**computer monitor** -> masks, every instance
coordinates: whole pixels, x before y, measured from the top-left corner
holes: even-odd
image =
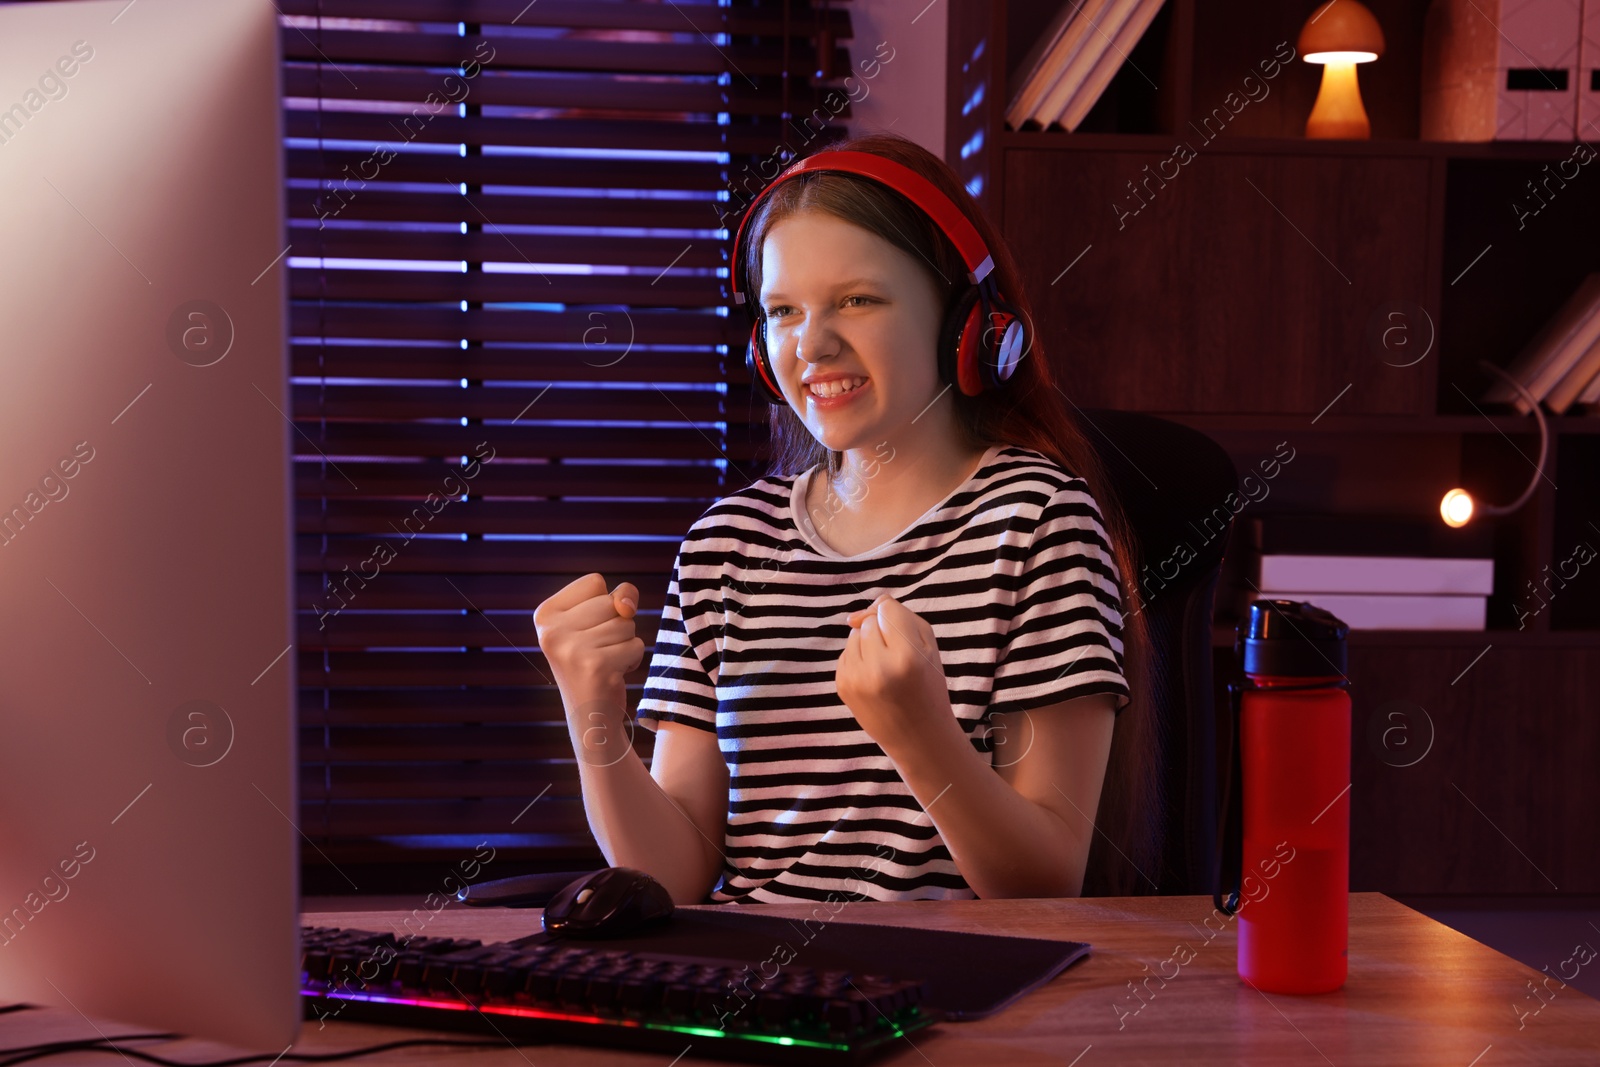
[[[0,5],[0,997],[267,1050],[282,1050],[300,1030],[294,617],[292,598],[292,504],[279,28],[273,0],[94,0]]]

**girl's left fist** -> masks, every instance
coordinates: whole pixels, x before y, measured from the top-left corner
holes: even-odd
[[[891,746],[914,736],[933,722],[935,716],[951,715],[947,684],[934,632],[928,622],[885,593],[870,606],[851,613],[848,618],[852,630],[836,669],[836,687],[841,700],[854,712],[863,729],[882,746]]]

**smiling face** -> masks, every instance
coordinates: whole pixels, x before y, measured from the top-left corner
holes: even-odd
[[[932,268],[870,231],[818,210],[788,216],[770,227],[762,246],[760,311],[765,317],[767,351],[784,397],[819,443],[834,451],[871,448],[879,442],[897,440],[945,389],[938,375],[935,351],[943,309]],[[831,379],[859,387],[835,399],[817,397],[809,383]]]

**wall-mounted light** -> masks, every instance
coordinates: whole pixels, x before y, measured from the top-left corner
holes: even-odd
[[[1384,38],[1378,22],[1369,10],[1356,0],[1328,0],[1315,9],[1301,30],[1297,47],[1305,62],[1324,65],[1319,91],[1305,130],[1306,138],[1370,139],[1370,124],[1361,100],[1355,65],[1376,60],[1384,51]]]
[[[1463,488],[1452,488],[1441,499],[1440,512],[1444,522],[1450,527],[1460,527],[1478,516],[1490,517],[1508,515],[1523,506],[1532,495],[1539,480],[1543,476],[1548,452],[1549,436],[1547,421],[1538,401],[1515,377],[1487,360],[1479,360],[1479,365],[1505,379],[1528,403],[1537,422],[1540,434],[1540,447],[1534,475],[1522,493],[1511,504],[1500,506],[1479,503]]]

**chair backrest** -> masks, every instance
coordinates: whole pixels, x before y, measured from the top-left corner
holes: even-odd
[[[1217,823],[1217,713],[1213,688],[1212,627],[1214,594],[1234,514],[1228,495],[1239,501],[1236,468],[1227,452],[1203,432],[1151,415],[1107,409],[1082,409],[1080,421],[1096,448],[1138,541],[1138,587],[1143,594],[1150,644],[1157,766],[1161,787],[1160,837],[1161,873],[1149,872],[1163,894],[1211,894],[1214,875]]]

